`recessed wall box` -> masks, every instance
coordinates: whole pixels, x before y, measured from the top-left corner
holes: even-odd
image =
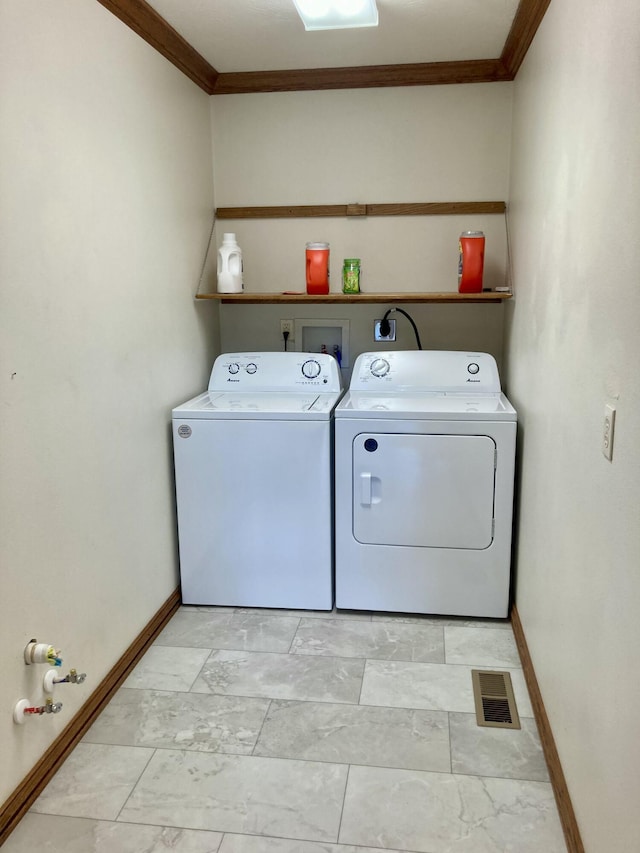
[[[321,352],[324,345],[328,354],[333,355],[335,346],[340,347],[341,359],[341,368],[349,368],[349,320],[333,319],[295,319],[295,350],[302,352]]]

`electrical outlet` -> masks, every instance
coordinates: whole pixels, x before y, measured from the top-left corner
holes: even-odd
[[[611,404],[605,405],[602,444],[602,451],[605,457],[610,460],[612,459],[612,453],[613,445],[616,409]]]
[[[280,319],[280,327],[281,337],[285,332],[289,333],[288,341],[292,341],[294,338],[294,327],[295,325],[293,319]]]
[[[396,319],[387,319],[389,326],[389,333],[387,336],[383,336],[380,330],[381,320],[374,320],[374,341],[379,342],[391,342],[396,340]]]

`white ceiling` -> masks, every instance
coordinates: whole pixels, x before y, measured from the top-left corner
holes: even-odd
[[[306,32],[291,0],[148,0],[149,4],[199,53],[219,72],[265,71],[436,62],[478,59],[496,59],[500,56],[520,0],[378,0],[379,26],[375,28]]]

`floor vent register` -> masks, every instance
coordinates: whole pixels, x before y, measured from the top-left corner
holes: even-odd
[[[472,670],[472,680],[477,722],[478,726],[517,729],[521,728],[519,717],[514,696],[510,674],[506,672]]]

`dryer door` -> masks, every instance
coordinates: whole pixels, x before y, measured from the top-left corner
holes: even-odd
[[[444,548],[485,549],[492,543],[496,444],[489,436],[457,435],[392,434],[364,433],[355,437],[353,445],[353,535],[358,542],[365,544]]]

